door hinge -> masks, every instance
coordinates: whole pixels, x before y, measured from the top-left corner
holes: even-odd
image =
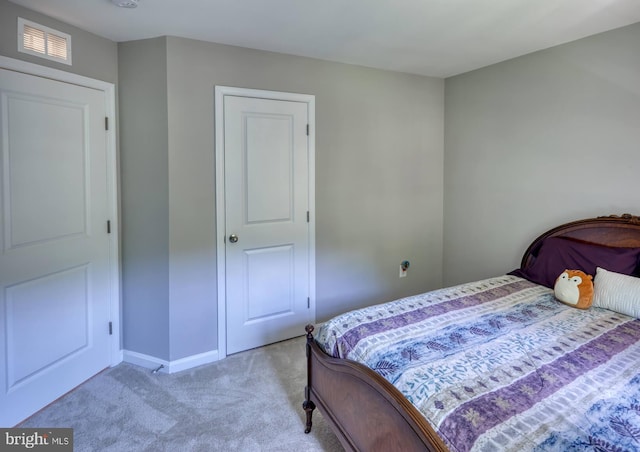
[[[110,234],[111,232],[110,220],[107,220],[107,233]]]
[[[111,320],[109,323],[109,335],[112,335],[113,333],[113,326]]]
[[[306,135],[309,136],[310,131],[310,127],[308,123],[306,126]]]
[[[109,118],[107,117],[105,117],[105,130],[109,131]]]
[[[307,221],[308,224],[310,221],[310,213],[311,212],[307,211],[306,215]]]
[[[307,308],[310,308],[310,297],[307,297]]]

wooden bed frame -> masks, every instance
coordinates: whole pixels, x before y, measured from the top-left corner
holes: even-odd
[[[448,451],[444,442],[422,415],[400,392],[385,379],[367,367],[354,361],[334,358],[323,352],[315,342],[313,335],[314,325],[308,325],[305,329],[307,334],[306,352],[307,356],[307,383],[303,408],[306,413],[306,434],[311,431],[313,410],[318,407],[345,449],[349,451]],[[640,217],[627,214],[619,216],[614,215],[576,221],[558,226],[544,233],[534,240],[523,255],[521,267],[526,268],[534,261],[544,238],[552,236],[566,237],[614,247],[640,247]]]

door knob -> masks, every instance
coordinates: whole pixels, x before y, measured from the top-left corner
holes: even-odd
[[[238,236],[234,234],[231,234],[229,237],[229,241],[232,243],[234,243],[238,242]]]

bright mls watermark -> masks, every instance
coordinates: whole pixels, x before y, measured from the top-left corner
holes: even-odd
[[[0,428],[0,452],[36,451],[45,452],[73,452],[73,428]]]

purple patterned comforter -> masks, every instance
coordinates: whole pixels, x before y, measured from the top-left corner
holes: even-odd
[[[584,311],[568,307],[556,301],[551,290],[514,276],[502,276],[436,291],[346,313],[327,322],[319,329],[316,340],[324,351],[336,357],[352,359],[368,366],[390,381],[418,408],[453,451],[485,450],[604,451],[640,450],[640,321],[608,310],[594,308]]]

